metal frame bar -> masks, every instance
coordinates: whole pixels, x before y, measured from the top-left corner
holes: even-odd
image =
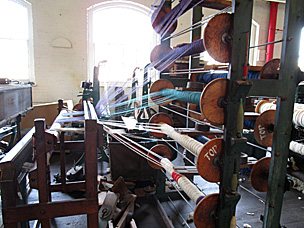
[[[281,82],[281,86],[277,87],[277,104],[275,126],[273,140],[272,152],[268,182],[268,187],[264,217],[263,228],[278,227],[280,226],[280,219],[283,200],[284,189],[286,173],[287,161],[292,125],[293,108],[296,89],[298,82],[298,74],[299,70],[298,63],[298,54],[300,42],[301,32],[304,25],[304,2],[301,0],[286,0],[283,39],[279,79]]]

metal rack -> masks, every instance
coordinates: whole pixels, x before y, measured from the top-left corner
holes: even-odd
[[[265,210],[264,215],[263,227],[279,227],[283,197],[288,153],[288,147],[290,139],[292,123],[292,116],[295,93],[298,82],[299,69],[298,66],[298,53],[300,41],[300,32],[304,24],[304,2],[300,0],[287,0],[286,2],[281,62],[280,72],[278,80],[259,80],[253,79],[247,80],[243,75],[243,70],[246,65],[245,59],[248,54],[248,38],[250,31],[253,4],[253,0],[233,0],[234,15],[231,62],[226,100],[227,100],[225,132],[224,136],[225,144],[225,148],[222,166],[222,171],[220,189],[220,199],[217,212],[218,218],[217,227],[230,227],[230,221],[235,212],[235,209],[240,196],[237,192],[234,192],[232,181],[235,177],[235,171],[239,169],[240,147],[245,141],[238,130],[236,114],[240,106],[241,98],[248,96],[256,96],[277,97],[277,107],[271,161],[269,175],[269,180]]]

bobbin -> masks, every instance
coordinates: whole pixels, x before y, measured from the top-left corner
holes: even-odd
[[[256,113],[262,113],[263,111],[263,106],[267,104],[270,104],[270,102],[266,100],[263,100],[259,102],[256,107],[255,110]]]
[[[220,162],[220,157],[222,153],[223,141],[223,139],[219,138],[215,138],[205,143],[202,149],[198,155],[196,164],[198,172],[204,179],[210,182],[219,182],[220,180],[220,170],[219,166]]]
[[[200,106],[196,104],[192,104],[190,103],[188,107],[190,108],[188,109],[192,111],[189,112],[189,116],[195,119],[200,120],[204,120],[205,118],[201,112],[201,114],[197,113],[194,113],[197,112],[197,107]],[[194,112],[190,112],[193,111],[194,111]]]
[[[174,86],[169,80],[165,79],[160,79],[156,81],[151,85],[150,92],[150,94],[154,94],[154,93],[158,92],[163,89],[172,89],[176,88]],[[165,105],[169,104],[172,100],[173,99],[164,99],[164,101],[160,103],[157,101],[164,98],[161,96],[150,96],[151,99],[157,104],[161,105]]]
[[[173,121],[171,117],[168,114],[160,112],[155,114],[150,118],[149,123],[150,124],[153,126],[152,124],[165,124],[163,123],[170,125],[168,126],[173,126]],[[166,137],[166,134],[162,133],[154,132],[151,131],[151,133],[154,137],[158,138],[162,138]]]
[[[228,79],[223,78],[219,78],[214,80],[207,84],[202,92],[194,92],[186,91],[191,94],[200,96],[199,99],[190,100],[195,96],[193,96],[183,100],[184,102],[193,103],[200,106],[201,111],[202,119],[206,118],[210,122],[216,125],[220,125],[224,124],[224,119],[225,115],[224,111],[226,90]],[[169,80],[163,79],[159,79],[153,83],[150,89],[150,94],[154,93],[159,92],[163,89],[171,89],[172,93],[176,93],[180,91],[174,90],[174,86]],[[170,103],[172,99],[166,99],[160,95],[158,96],[151,96],[151,98],[156,104],[165,105]],[[160,98],[165,100],[163,102],[159,102]],[[179,93],[185,93],[185,91],[181,91]]]
[[[261,159],[253,166],[250,176],[250,181],[253,188],[258,191],[261,192],[267,192],[268,184],[268,178],[270,163],[271,158],[270,157],[266,157]]]
[[[272,59],[263,65],[263,66],[260,72],[259,79],[278,79],[280,67],[280,59]]]
[[[217,138],[211,140],[204,144],[186,135],[181,134],[175,131],[175,129],[170,126],[163,124],[161,127],[161,131],[168,135],[169,137],[173,139],[185,148],[197,155],[197,162],[196,164],[198,172],[204,179],[210,182],[220,182],[220,158],[222,151],[223,143],[223,139]]]
[[[197,205],[194,211],[194,216],[193,214],[194,222],[196,228],[215,228],[216,226],[215,216],[218,202],[219,195],[218,193],[214,193],[207,196],[202,199]]]
[[[165,61],[166,63],[166,59],[162,59],[165,58],[167,56],[169,51],[173,50],[171,47],[166,44],[160,44],[156,46],[155,46],[151,52],[150,55],[150,62],[153,63],[153,67],[156,69],[161,70],[162,66],[162,63],[163,65]],[[173,62],[167,65],[169,66],[166,66],[165,70],[169,70],[174,65],[174,61],[171,61]]]
[[[201,96],[200,102],[200,106],[202,114],[207,120],[214,124],[216,124],[220,125],[224,124],[225,112],[224,114],[225,101],[226,91],[228,79],[224,78],[219,78],[214,80],[207,84],[204,89]]]
[[[171,151],[169,147],[165,145],[161,144],[159,144],[154,146],[150,149],[150,150],[160,155],[169,159],[170,161],[171,159]],[[148,163],[152,168],[157,169],[162,169],[162,167],[152,162],[148,161]],[[152,158],[156,159],[154,155],[149,154],[149,156],[154,157]]]
[[[163,5],[160,10],[158,10],[154,11],[153,15],[152,15],[151,19],[154,19],[154,21],[152,21],[152,26],[155,32],[159,34],[162,30],[167,30],[168,24],[166,28],[162,27],[160,27],[160,25],[162,22],[165,15],[171,11],[170,7]],[[175,21],[175,22],[168,30],[166,34],[167,35],[168,35],[174,32],[177,26],[177,21]],[[158,13],[157,14],[157,15],[154,14]]]
[[[274,127],[275,121],[275,110],[268,110],[264,112],[256,119],[256,122],[254,128],[254,136],[258,143],[263,146],[268,147],[272,146],[273,136]]]
[[[232,40],[231,31],[233,16],[228,13],[223,13],[215,16],[209,21],[204,31],[204,44],[205,48],[210,56],[217,61],[223,63],[229,63],[231,56],[231,42]]]

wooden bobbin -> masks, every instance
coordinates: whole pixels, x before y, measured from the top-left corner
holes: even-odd
[[[158,25],[162,23],[163,19],[167,13],[171,11],[170,7],[163,5],[156,16],[155,17],[154,22],[153,20],[152,26],[156,33],[158,33],[158,34],[163,30],[165,31],[166,29],[162,28],[164,27],[158,28]],[[177,20],[168,30],[166,34],[167,35],[168,35],[174,32],[177,27]],[[154,14],[153,16],[150,18],[154,18]],[[155,12],[156,14],[156,11]]]
[[[189,113],[190,117],[191,117],[198,120],[204,120],[205,118],[202,114],[196,113],[190,111]],[[189,103],[189,110],[191,110],[197,112],[197,106],[199,105],[195,104]]]
[[[222,63],[226,63],[230,62],[231,50],[231,31],[233,16],[230,14],[226,13],[222,13],[215,16],[209,21],[204,31],[204,44],[205,48],[210,56],[217,61]]]
[[[226,95],[226,89],[228,80],[225,78],[219,78],[214,80],[207,84],[202,93],[200,100],[200,106],[202,113],[203,116],[209,121],[214,124],[220,125],[224,124],[224,116],[225,118],[224,107],[223,103]]]
[[[160,144],[153,146],[150,150],[160,155],[169,159],[170,160],[172,159],[171,155],[171,151],[169,147],[165,145],[161,144]],[[157,169],[162,169],[162,167],[158,165],[155,164],[155,163],[148,161],[149,164],[152,168]],[[154,156],[150,154],[149,156],[154,157],[152,158],[156,158]]]
[[[264,64],[260,72],[259,79],[278,79],[279,75],[280,65],[280,59],[271,59],[273,60],[269,60],[268,62]]]
[[[216,194],[211,194],[203,198],[197,205],[194,211],[194,215],[193,215],[195,227],[198,228],[215,228],[216,226],[215,215],[217,207],[219,195],[218,193],[214,193]]]
[[[270,102],[266,100],[263,100],[259,102],[256,107],[255,110],[256,113],[261,113],[261,110],[260,109],[262,108],[260,107],[267,103],[271,103]]]
[[[270,163],[271,158],[270,157],[266,157],[261,159],[253,166],[250,176],[250,180],[252,187],[256,190],[260,192],[267,192],[268,184],[268,178]]]
[[[150,118],[149,123],[154,124],[167,124],[171,126],[173,126],[173,121],[169,115],[165,113],[156,113]],[[154,137],[159,138],[163,138],[167,136],[166,134],[154,132],[151,131],[151,133]],[[153,126],[152,124],[151,126]]]
[[[165,79],[160,79],[156,81],[152,84],[152,85],[150,89],[150,94],[156,93],[162,89],[172,89],[176,88],[174,86],[169,80]],[[150,96],[151,99],[157,104],[162,105],[166,105],[168,104],[173,100],[169,99],[163,99],[164,98],[161,96]],[[158,100],[161,99],[165,100],[163,102],[159,103]]]
[[[255,138],[260,145],[267,147],[272,146],[273,136],[273,132],[275,121],[275,110],[268,110],[264,112],[256,119],[256,122],[254,128],[254,134]]]
[[[161,70],[162,66],[167,60],[165,59],[163,59],[163,57],[167,51],[168,52],[172,50],[172,48],[171,47],[165,44],[161,44],[154,47],[150,54],[150,62],[154,64],[154,68],[158,70]],[[174,61],[168,65],[165,70],[167,70],[171,69],[174,64]]]
[[[196,162],[198,173],[199,173],[201,177],[210,182],[219,182],[220,180],[220,168],[218,164],[222,151],[223,143],[223,139],[219,138],[216,138],[209,141],[204,145],[197,158],[197,164]]]

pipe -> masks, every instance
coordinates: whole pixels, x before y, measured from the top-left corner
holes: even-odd
[[[276,2],[270,2],[270,8],[269,23],[268,36],[267,43],[272,42],[275,40],[275,35],[277,18],[278,4],[280,3]],[[267,46],[266,58],[266,62],[267,62],[272,59],[273,59],[274,44],[271,44]]]

